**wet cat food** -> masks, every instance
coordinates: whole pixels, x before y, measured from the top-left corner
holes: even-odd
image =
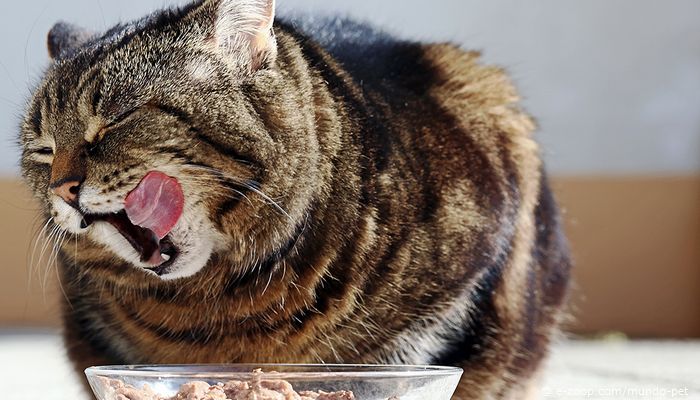
[[[183,384],[175,395],[170,397],[162,396],[156,393],[146,384],[141,390],[119,380],[104,378],[107,389],[105,396],[107,400],[355,400],[354,393],[347,391],[328,392],[320,391],[304,391],[296,392],[289,382],[282,380],[263,380],[261,370],[255,370],[251,381],[242,381],[234,380],[213,385],[202,381],[194,381]]]

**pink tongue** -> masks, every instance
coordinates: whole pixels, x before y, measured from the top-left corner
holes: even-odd
[[[161,172],[151,170],[141,181],[136,188],[129,193],[125,200],[125,210],[129,219],[133,224],[153,231],[159,239],[163,239],[175,226],[183,211],[184,197],[181,187],[177,179],[168,176]]]

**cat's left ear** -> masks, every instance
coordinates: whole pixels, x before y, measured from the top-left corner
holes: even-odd
[[[83,44],[93,37],[95,33],[65,22],[58,22],[52,27],[47,36],[47,46],[50,58],[52,59],[56,59],[66,52]]]
[[[273,30],[273,25],[275,14],[275,0],[214,0],[216,7],[216,14],[214,32],[214,42],[218,50],[223,53],[224,57],[232,63],[234,68],[241,68],[249,72],[253,72],[274,62],[277,54],[277,46]]]

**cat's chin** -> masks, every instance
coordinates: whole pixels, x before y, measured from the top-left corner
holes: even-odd
[[[163,280],[173,280],[191,277],[197,273],[207,265],[212,253],[213,248],[202,248],[202,246],[196,246],[185,254],[180,253],[173,259],[167,261],[156,268],[142,266],[140,267]]]
[[[142,255],[127,238],[113,224],[102,221],[96,221],[89,227],[88,234],[91,239],[105,246],[119,257],[136,267],[163,280],[174,280],[193,276],[206,266],[213,252],[213,246],[214,240],[207,240],[207,235],[199,234],[191,228],[181,227],[175,229],[163,239],[170,251],[163,254],[164,260],[157,265],[144,260]]]
[[[178,252],[174,259],[167,261],[155,270],[149,270],[163,280],[172,280],[186,278],[190,277],[196,274],[206,266],[210,259],[213,253],[213,240],[203,240],[201,236],[194,236],[190,241],[180,242],[174,237],[175,245],[177,246]]]

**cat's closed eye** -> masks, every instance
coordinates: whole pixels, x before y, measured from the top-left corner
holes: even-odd
[[[50,164],[53,162],[54,152],[53,148],[48,146],[41,146],[30,150],[31,156],[32,159],[37,162]]]
[[[33,151],[35,154],[42,155],[46,155],[48,156],[53,155],[53,149],[50,147],[42,147],[38,148]]]

